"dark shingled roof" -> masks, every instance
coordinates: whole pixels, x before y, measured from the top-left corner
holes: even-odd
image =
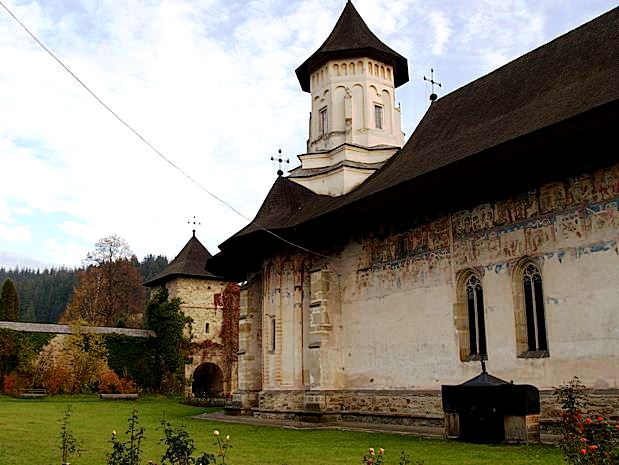
[[[196,238],[195,233],[175,258],[163,271],[144,283],[144,286],[152,287],[164,284],[168,281],[177,277],[187,277],[213,279],[223,279],[209,272],[205,268],[207,262],[212,256],[200,241]]]
[[[619,98],[619,7],[537,49],[530,52],[487,75],[437,100],[430,108],[403,149],[366,183],[349,195],[349,199],[361,198],[424,174],[501,144],[568,119]]]
[[[476,156],[504,146],[507,142],[522,139],[533,133],[569,120],[595,109],[619,102],[619,7],[607,13],[449,94],[433,103],[405,146],[387,162],[385,166],[348,194],[334,198],[316,194],[282,177],[276,181],[256,217],[257,222],[270,229],[288,228],[352,205],[375,199],[397,186],[415,184],[427,175],[457,163],[471,162]],[[250,224],[220,246],[223,252],[239,238],[259,229]]]
[[[353,5],[349,0],[331,33],[321,47],[295,70],[303,91],[310,92],[310,75],[312,70],[331,58],[344,58],[359,57],[364,55],[378,59],[393,65],[395,86],[397,87],[409,81],[407,60],[382,42],[370,30]]]
[[[259,231],[263,228],[272,229],[279,229],[294,226],[301,223],[321,210],[323,206],[332,201],[332,196],[318,195],[312,191],[284,177],[279,176],[276,180],[255,217],[255,221],[259,224],[251,223],[236,234],[236,236],[244,235]]]

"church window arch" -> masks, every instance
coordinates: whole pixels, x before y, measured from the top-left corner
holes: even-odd
[[[347,64],[345,63],[343,63],[341,67],[342,71],[342,75],[346,76],[348,74],[347,71]]]
[[[542,274],[539,266],[533,261],[529,259],[524,259],[516,266],[513,274],[515,322],[516,328],[516,349],[519,357],[544,357],[549,355],[545,311]]]
[[[487,359],[486,326],[483,287],[481,278],[478,274],[471,270],[466,270],[460,274],[458,281],[457,294],[457,301],[455,307],[455,314],[456,328],[458,335],[459,343],[460,361],[466,361]]]
[[[373,75],[373,64],[370,60],[368,63],[368,71],[370,75]]]
[[[381,78],[385,79],[385,67],[383,66],[381,66],[380,71]]]
[[[357,66],[357,71],[359,74],[363,74],[363,63],[362,61],[358,61]]]
[[[340,71],[338,63],[333,65],[334,73],[336,76],[340,76]]]
[[[387,78],[390,82],[392,80],[391,69],[389,66],[387,69]]]
[[[352,61],[349,65],[350,74],[352,75],[356,74],[355,65],[354,61],[353,63]]]
[[[379,75],[379,66],[378,64],[374,64],[374,75],[378,77]]]

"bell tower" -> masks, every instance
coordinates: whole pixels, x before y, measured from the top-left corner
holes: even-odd
[[[401,130],[400,108],[395,106],[395,89],[408,81],[408,71],[407,60],[380,41],[370,30],[349,0],[329,37],[296,71],[302,89],[311,94],[311,111],[306,154],[299,155],[302,165],[290,172],[290,179],[320,194],[339,196],[352,190],[383,165],[404,143],[404,135]]]

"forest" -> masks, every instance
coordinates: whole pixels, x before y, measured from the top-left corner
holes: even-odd
[[[78,276],[85,271],[87,267],[73,268],[54,268],[41,270],[37,269],[23,268],[7,269],[0,266],[0,286],[8,279],[12,280],[16,288],[19,299],[19,321],[43,323],[57,323],[61,315],[65,310],[79,284]],[[149,254],[140,262],[133,256],[132,264],[139,272],[143,282],[161,271],[169,263],[166,256]]]

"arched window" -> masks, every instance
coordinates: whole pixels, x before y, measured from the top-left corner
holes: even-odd
[[[207,334],[209,333],[210,325],[208,322],[205,325],[205,333]]]
[[[483,290],[480,279],[472,273],[465,282],[465,288],[467,303],[467,307],[469,327],[469,345],[470,355],[473,357],[477,356],[478,358],[487,357],[484,311]]]
[[[454,308],[454,319],[459,346],[459,356],[461,361],[470,361],[483,359],[487,359],[487,350],[485,320],[483,289],[480,276],[472,270],[466,270],[459,274],[457,282],[457,298]]]
[[[541,270],[537,265],[529,261],[526,261],[517,268],[514,278],[516,287],[514,294],[515,304],[516,338],[518,355],[522,357],[533,356],[548,356],[548,344],[546,331],[545,312]]]

